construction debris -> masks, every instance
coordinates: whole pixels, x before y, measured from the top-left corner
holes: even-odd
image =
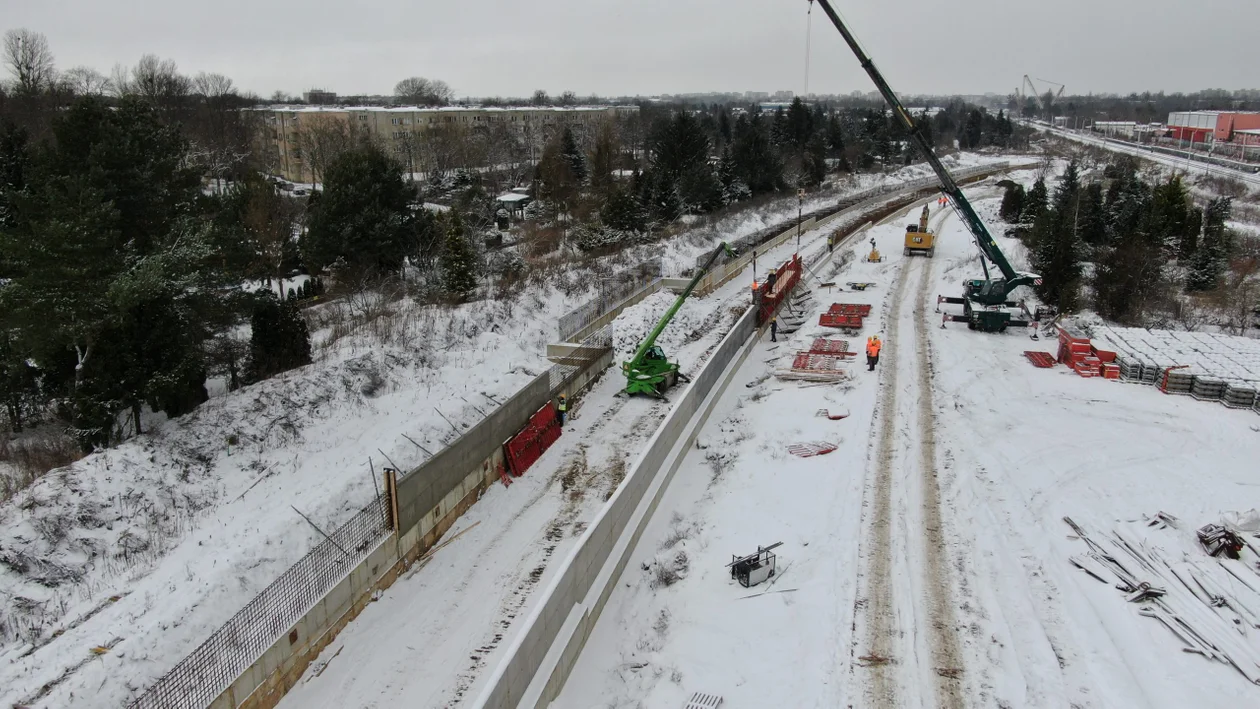
[[[1208,524],[1198,532],[1205,549],[1214,555],[1234,549],[1231,559],[1209,559],[1183,547],[1180,559],[1142,534],[1166,532],[1177,535],[1177,518],[1160,512],[1137,526],[1118,525],[1108,536],[1093,537],[1067,516],[1063,519],[1088,549],[1086,554],[1069,557],[1072,564],[1100,582],[1111,584],[1125,594],[1126,601],[1140,605],[1139,615],[1160,621],[1178,640],[1185,651],[1232,666],[1250,681],[1260,685],[1260,647],[1250,630],[1260,628],[1260,574],[1255,567],[1259,556],[1236,535],[1220,525]],[[1174,536],[1170,536],[1170,544],[1185,544]]]
[[[821,417],[825,417],[832,421],[842,420],[849,417],[849,413],[840,414],[834,415],[830,413],[829,409],[818,409],[816,412],[816,416]]]
[[[1217,557],[1223,555],[1231,559],[1240,559],[1239,555],[1244,547],[1245,543],[1239,536],[1227,529],[1217,524],[1207,524],[1197,531],[1198,538],[1205,550],[1210,556]]]
[[[744,556],[733,556],[733,560],[727,566],[730,570],[731,577],[735,579],[744,587],[751,587],[766,581],[775,575],[776,555],[771,552],[783,544],[781,542],[777,542],[766,547],[759,547],[756,553]]]
[[[1025,351],[1024,354],[1034,366],[1041,368],[1051,368],[1056,364],[1054,355],[1046,352],[1036,351]]]
[[[821,442],[807,442],[790,444],[787,448],[788,452],[799,457],[811,457],[819,455],[825,455],[837,449],[838,445],[823,441]]]
[[[705,693],[695,692],[684,708],[685,709],[718,709],[724,700],[721,696]]]

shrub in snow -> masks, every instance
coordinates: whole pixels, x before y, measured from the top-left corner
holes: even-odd
[[[292,302],[281,303],[271,292],[265,292],[257,298],[251,318],[251,335],[248,364],[246,370],[246,381],[253,383],[291,369],[311,363],[311,345],[307,325]]]

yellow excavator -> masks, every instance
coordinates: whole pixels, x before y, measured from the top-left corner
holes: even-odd
[[[918,224],[911,224],[907,225],[904,248],[904,255],[909,256],[921,254],[929,258],[934,257],[934,248],[935,234],[929,231],[928,224],[930,211],[929,206],[925,204]]]

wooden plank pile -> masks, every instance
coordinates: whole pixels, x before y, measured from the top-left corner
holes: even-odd
[[[1198,535],[1205,547],[1194,552],[1186,548],[1169,551],[1148,535],[1171,529],[1169,542],[1178,543],[1180,520],[1163,512],[1148,518],[1145,525],[1118,525],[1109,535],[1092,535],[1068,517],[1063,519],[1087,548],[1087,552],[1069,557],[1072,564],[1097,580],[1112,585],[1125,594],[1126,601],[1139,605],[1138,614],[1159,621],[1183,646],[1183,650],[1233,667],[1251,682],[1260,684],[1260,617],[1260,576],[1255,569],[1260,556],[1240,537],[1218,525],[1206,525]],[[1213,558],[1212,554],[1229,555],[1231,549],[1241,553],[1239,558]]]

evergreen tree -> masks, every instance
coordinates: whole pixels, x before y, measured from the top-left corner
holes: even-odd
[[[293,303],[283,303],[268,289],[257,297],[250,320],[251,332],[248,362],[245,375],[246,382],[253,383],[292,369],[311,363],[311,346],[307,325]]]
[[[337,157],[327,168],[322,195],[311,205],[308,231],[301,243],[304,262],[313,270],[322,270],[337,263],[378,272],[398,271],[409,255],[415,254],[418,246],[416,215],[411,209],[412,189],[404,179],[401,165],[376,145],[366,143]]]
[[[1108,239],[1103,190],[1101,184],[1094,182],[1086,187],[1081,198],[1079,216],[1077,220],[1078,231],[1081,241],[1085,244],[1096,247],[1105,244]]]
[[[732,160],[735,167],[735,177],[748,186],[753,196],[781,189],[783,182],[783,165],[771,142],[769,128],[765,120],[760,116],[742,115],[738,120],[735,127],[732,148]]]
[[[1043,301],[1055,306],[1061,313],[1075,309],[1081,273],[1079,240],[1077,230],[1078,205],[1080,193],[1079,175],[1076,163],[1072,161],[1055,191],[1053,205],[1037,219],[1033,232],[1032,260],[1034,269],[1041,275],[1042,283],[1037,290]]]
[[[966,122],[962,132],[959,137],[960,143],[960,147],[965,150],[972,150],[981,147],[983,134],[984,116],[979,109],[974,109],[967,114]]]
[[[1019,220],[1020,227],[1030,232],[1048,208],[1048,194],[1044,180],[1039,178],[1025,196]]]
[[[615,188],[615,181],[613,173],[617,166],[617,157],[620,149],[616,139],[616,134],[612,121],[605,121],[600,127],[595,142],[589,165],[590,169],[590,181],[592,189],[599,197],[607,198]]]
[[[807,187],[816,187],[822,184],[826,177],[827,172],[826,143],[824,136],[820,133],[816,133],[809,140],[804,157],[803,166],[802,184]]]
[[[809,109],[803,102],[800,97],[795,97],[785,116],[785,121],[783,142],[794,154],[803,155],[811,138],[814,134],[813,117]]]
[[[1189,196],[1179,176],[1174,175],[1166,182],[1153,189],[1150,207],[1147,215],[1148,225],[1147,232],[1152,244],[1161,248],[1169,258],[1174,258],[1181,252],[1181,244],[1188,228],[1190,211]]]
[[[607,226],[613,229],[626,232],[645,232],[647,228],[647,216],[638,196],[630,189],[617,189],[609,197],[600,211],[601,221]]]
[[[1011,181],[1006,186],[999,213],[1000,217],[1007,223],[1019,223],[1025,197],[1025,191],[1022,185]]]
[[[475,251],[466,234],[463,222],[458,212],[451,210],[446,220],[446,240],[441,259],[444,289],[458,300],[465,300],[476,290],[477,284],[476,276],[477,270]]]
[[[14,433],[22,432],[30,412],[38,407],[41,401],[38,379],[38,370],[30,364],[29,354],[17,349],[14,345],[12,332],[0,331],[0,410],[6,415],[9,430]]]
[[[588,173],[585,156],[579,148],[575,137],[570,127],[566,125],[560,136],[560,155],[568,166],[577,184],[581,185],[585,183]]]
[[[1226,224],[1232,213],[1232,200],[1228,196],[1212,199],[1204,211],[1202,235],[1197,249],[1192,257],[1186,285],[1189,291],[1209,291],[1218,287],[1228,265],[1232,246]]]
[[[1178,258],[1183,261],[1189,261],[1197,251],[1199,237],[1203,226],[1204,213],[1202,209],[1193,206],[1188,214],[1185,232],[1180,244]]]

